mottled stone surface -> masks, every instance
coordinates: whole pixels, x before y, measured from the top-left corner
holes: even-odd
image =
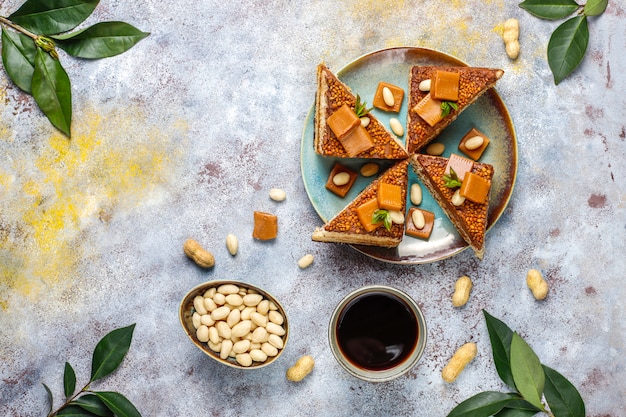
[[[622,76],[626,43],[626,6],[611,0],[605,15],[591,19],[588,54],[577,72],[556,87],[544,55],[551,32],[559,23],[539,20],[519,8],[517,0],[414,1],[159,1],[141,2],[102,0],[89,22],[122,19],[152,34],[127,53],[113,58],[89,62],[60,55],[73,84],[74,112],[71,141],[54,130],[31,99],[10,83],[2,70],[0,79],[0,416],[44,416],[47,409],[44,382],[61,402],[63,366],[68,360],[76,371],[80,387],[87,381],[94,344],[111,329],[137,323],[130,352],[116,373],[93,385],[94,389],[121,391],[146,416],[444,416],[459,402],[482,390],[506,390],[496,375],[482,312],[484,308],[522,334],[544,363],[561,372],[577,386],[592,417],[626,416],[626,330],[624,308],[626,258],[623,253],[626,233],[626,79]],[[515,190],[507,211],[488,235],[485,259],[480,263],[470,251],[429,265],[397,266],[370,259],[350,248],[312,242],[309,235],[320,222],[302,185],[299,160],[302,125],[314,99],[316,65],[323,61],[336,70],[369,51],[396,46],[423,46],[449,53],[474,66],[499,66],[507,72],[497,88],[512,115],[519,141],[519,170]],[[292,330],[285,353],[275,364],[251,373],[219,366],[190,344],[178,321],[178,304],[190,288],[209,279],[240,279],[261,286],[279,298],[288,311]],[[326,339],[330,313],[342,296],[364,284],[391,284],[416,298],[427,318],[429,341],[422,361],[406,376],[388,383],[370,384],[352,378],[335,363]],[[479,354],[454,384],[444,384],[439,373],[456,348],[467,341],[477,342]],[[252,211],[269,211],[279,216],[279,237],[270,243],[252,240]],[[196,267],[183,255],[182,243],[192,236],[216,254],[216,266],[207,272]],[[509,61],[499,34],[508,17],[519,18],[522,53],[517,61]],[[540,268],[550,285],[548,299],[537,303],[524,283],[527,269]],[[298,385],[285,380],[284,373],[303,354],[311,354],[317,362],[314,372]],[[469,304],[459,310],[451,306],[454,281],[463,274],[475,281]],[[241,249],[236,257],[229,256],[224,243],[227,233],[238,235]],[[278,204],[267,197],[271,187],[284,188],[288,199]],[[0,14],[6,16],[19,7],[21,0],[3,0]],[[296,261],[307,252],[315,255],[314,265],[301,271]]]

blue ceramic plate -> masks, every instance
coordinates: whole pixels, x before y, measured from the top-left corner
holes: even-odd
[[[469,107],[433,141],[443,143],[446,149],[443,155],[447,157],[452,153],[463,155],[457,148],[460,139],[472,128],[477,128],[492,140],[479,161],[493,165],[495,170],[491,193],[488,229],[494,225],[505,210],[513,190],[517,169],[517,141],[512,121],[505,105],[495,89],[491,89]],[[378,82],[385,81],[403,88],[405,95],[399,115],[374,109],[373,114],[387,126],[390,118],[396,116],[406,128],[408,80],[410,68],[415,65],[468,66],[461,61],[451,56],[430,49],[407,47],[400,47],[376,51],[363,56],[337,71],[331,68],[341,80],[371,106]],[[403,241],[397,248],[389,249],[357,245],[352,245],[356,250],[381,261],[405,264],[422,264],[444,259],[459,253],[468,247],[467,243],[461,238],[452,224],[411,169],[408,183],[420,183],[423,193],[423,200],[419,208],[434,212],[436,220],[432,234],[427,241],[404,235]],[[314,122],[315,104],[313,104],[305,122],[301,147],[301,166],[305,188],[313,206],[321,218],[319,226],[341,211],[373,179],[360,176],[351,190],[343,199],[324,188],[329,174],[336,161],[358,172],[360,167],[371,160],[359,159],[345,159],[322,157],[314,152]],[[381,172],[393,162],[376,160],[381,164]],[[485,256],[489,256],[489,240],[487,236]],[[409,200],[406,207],[412,207]]]

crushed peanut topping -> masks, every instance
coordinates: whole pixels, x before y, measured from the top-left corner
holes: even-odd
[[[458,67],[413,66],[411,70],[409,84],[409,107],[406,150],[411,154],[416,152],[437,136],[441,130],[447,126],[470,104],[487,90],[492,87],[503,74],[503,70],[484,68]],[[458,108],[433,126],[431,126],[412,110],[428,93],[420,90],[419,85],[422,81],[434,78],[436,70],[459,73],[460,78],[457,104]]]
[[[451,200],[455,190],[445,186],[443,178],[447,164],[446,158],[417,154],[415,158],[425,171],[432,186],[442,195],[444,202],[448,202],[446,211],[449,215],[454,216],[454,220],[467,232],[472,243],[477,249],[482,249],[484,245],[484,240],[488,217],[488,203],[481,204],[466,200],[461,206],[452,206]],[[474,163],[471,172],[479,176],[490,183],[494,173],[493,166],[481,163]]]
[[[399,162],[390,168],[377,179],[373,182],[360,194],[339,214],[324,226],[324,230],[336,232],[346,232],[356,234],[369,234],[375,236],[402,237],[404,233],[404,225],[394,223],[389,231],[383,227],[379,227],[369,233],[363,226],[358,217],[357,208],[369,200],[377,197],[378,184],[382,182],[394,185],[400,186],[402,190],[401,201],[404,201],[403,206],[400,211],[404,212],[406,204],[408,177],[408,167],[409,159]]]
[[[370,122],[366,129],[374,143],[373,147],[355,156],[361,158],[394,159],[392,160],[404,159],[409,156],[402,145],[394,139],[381,122],[369,113]],[[356,104],[356,98],[346,86],[329,71],[325,68],[324,73],[328,87],[325,93],[325,98],[328,103],[326,118],[328,117],[346,103],[354,111]],[[347,153],[333,132],[329,129],[325,129],[324,136],[321,141],[321,149],[320,153],[325,156],[348,157]]]

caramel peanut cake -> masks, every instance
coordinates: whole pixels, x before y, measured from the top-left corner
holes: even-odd
[[[409,82],[409,105],[407,113],[407,141],[406,148],[409,154],[417,152],[440,134],[442,130],[453,122],[459,115],[463,111],[489,89],[494,86],[505,72],[499,69],[464,67],[415,66],[410,69]]]
[[[316,109],[314,123],[314,146],[316,153],[323,156],[347,158],[371,158],[395,160],[406,159],[408,155],[402,143],[373,115],[369,111],[361,100],[351,92],[350,88],[338,79],[324,64],[319,64],[317,71],[317,80]],[[370,123],[361,122],[366,116]]]
[[[483,259],[485,236],[488,216],[489,196],[494,170],[492,165],[473,161],[455,154],[447,158],[422,154],[416,154],[411,157],[411,164],[413,169],[459,232],[461,236],[474,251],[478,258]]]
[[[316,228],[312,235],[312,240],[322,242],[329,242],[388,247],[395,247],[399,245],[404,235],[404,220],[406,205],[409,158],[396,163],[367,186],[359,195],[334,217],[323,226]]]

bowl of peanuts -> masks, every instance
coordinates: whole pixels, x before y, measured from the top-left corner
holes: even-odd
[[[283,351],[288,339],[289,331],[287,316],[283,307],[272,295],[260,288],[250,284],[231,280],[217,280],[200,284],[189,291],[182,300],[179,311],[181,325],[191,341],[206,355],[223,364],[237,369],[257,369],[268,365],[276,360]]]

